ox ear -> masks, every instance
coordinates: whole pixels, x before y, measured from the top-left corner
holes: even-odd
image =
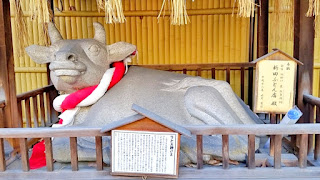
[[[34,61],[39,64],[42,64],[50,62],[50,57],[52,53],[52,51],[50,47],[36,45],[32,45],[25,48],[25,49],[27,53],[33,61]]]
[[[125,42],[119,42],[109,45],[107,45],[108,53],[108,59],[110,63],[119,61],[123,60],[127,57],[133,55],[133,54],[136,50],[136,46],[132,44]]]

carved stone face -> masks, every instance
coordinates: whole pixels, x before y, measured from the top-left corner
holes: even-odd
[[[50,75],[52,81],[57,90],[67,93],[71,93],[77,90],[90,86],[98,84],[102,77],[105,71],[109,68],[111,63],[122,60],[131,55],[136,49],[134,45],[124,42],[119,42],[108,46],[106,45],[105,32],[104,27],[98,23],[94,23],[95,31],[95,37],[92,39],[64,40],[54,25],[55,24],[49,23],[49,34],[52,45],[48,47],[35,45],[32,45],[26,48],[26,51],[31,58],[31,59],[40,64],[49,63]]]

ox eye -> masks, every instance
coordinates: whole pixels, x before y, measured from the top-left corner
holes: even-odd
[[[88,50],[94,54],[95,55],[97,55],[99,53],[100,49],[100,47],[96,45],[92,45]]]

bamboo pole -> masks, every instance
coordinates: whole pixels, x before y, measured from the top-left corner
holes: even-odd
[[[88,34],[88,38],[93,38],[93,25],[92,16],[88,17],[87,18],[87,22]],[[90,1],[86,1],[86,11],[92,11],[92,3]]]
[[[125,41],[131,43],[132,43],[131,34],[130,29],[131,31],[131,23],[132,19],[133,18],[130,17],[126,18],[125,27],[125,37],[126,37]],[[130,4],[129,0],[125,0],[124,5],[124,10],[128,10],[129,12],[130,8]]]
[[[82,39],[83,37],[82,26],[82,22],[81,17],[76,17],[76,24],[77,34],[77,38],[78,38]],[[75,0],[75,8],[77,12],[80,11],[81,11],[81,1],[77,0]]]
[[[81,28],[82,30],[81,29],[82,33],[82,38],[88,38],[88,31],[87,22],[87,18],[85,17],[81,17],[81,26],[82,24]],[[80,12],[86,11],[86,0],[81,0],[80,3]],[[56,15],[57,11],[56,13],[55,11],[55,17]]]
[[[176,50],[175,43],[175,27],[170,25],[169,25],[170,41],[170,59],[169,64],[175,64],[175,48]]]
[[[131,32],[131,40],[132,44],[137,45],[137,30],[136,21],[136,17],[132,17],[130,18],[131,24],[130,29],[126,30]],[[130,2],[130,11],[135,11],[136,9],[136,0],[132,0],[128,1]],[[137,57],[137,56],[133,58],[135,59],[132,59],[132,63],[130,64],[137,64]],[[140,53],[139,50],[138,53]]]
[[[192,39],[191,35],[192,27],[192,19],[193,21],[192,17],[190,17],[191,21],[191,23],[188,23],[186,26],[185,34],[186,42],[185,52],[186,54],[186,63],[189,64],[192,62],[192,56],[191,58],[192,52]],[[187,7],[188,11],[192,9],[191,1],[187,1]]]
[[[144,61],[148,64],[153,64],[154,57],[153,56],[153,48],[155,48],[151,46],[153,46],[153,35],[154,31],[153,30],[152,17],[148,16],[143,18],[147,19],[146,20],[147,31],[146,39],[147,37],[147,52],[148,56],[147,57],[148,59]],[[152,10],[152,2],[154,1],[146,1],[146,10]]]
[[[196,62],[200,62],[201,64],[202,60],[202,32],[203,34],[202,29],[203,29],[202,24],[202,18],[199,14],[197,17],[196,15],[197,25],[197,31],[196,35],[197,39],[196,47],[197,51]],[[196,1],[197,5],[197,8],[200,9],[202,8],[202,5],[203,1]]]
[[[223,62],[224,48],[223,49],[224,45],[224,41],[223,38],[225,33],[224,30],[224,17],[223,15],[219,15],[219,56],[218,61],[219,63]],[[224,79],[224,73],[222,71],[218,71],[218,74],[217,79],[221,80]]]
[[[66,39],[72,39],[72,35],[71,22],[71,17],[65,17],[65,21],[66,33]],[[70,5],[69,1],[63,1],[64,3],[64,9],[65,11],[69,11]]]
[[[159,28],[158,28],[159,26],[158,21],[156,17],[151,17],[152,21],[152,25],[153,33],[152,32],[153,38],[152,36],[153,40],[153,64],[159,64]],[[158,1],[152,1],[152,10],[155,10],[155,12],[158,8]]]
[[[146,17],[142,17],[142,29],[141,27],[142,33],[142,52],[143,50],[142,55],[142,64],[147,64],[148,52],[148,46],[147,42],[148,44],[147,37],[148,33],[146,32],[148,31],[147,28],[147,19]],[[146,1],[142,0],[141,3],[141,10],[147,10],[147,8]]]
[[[95,0],[91,0],[92,6],[92,10],[93,12],[97,12],[98,11],[97,4]],[[98,22],[98,17],[92,17],[92,22]]]
[[[128,20],[124,23],[116,23],[119,24],[119,28],[120,32],[119,30],[120,34],[119,33],[120,37],[120,41],[126,41],[126,31],[125,33],[126,29],[125,27],[126,27],[125,23],[129,23],[128,22]]]
[[[165,28],[164,23],[165,25],[164,18],[160,18],[159,21],[159,64],[165,64],[165,52],[166,54],[165,49]]]
[[[170,46],[171,42],[170,44],[170,22],[169,17],[165,17],[164,20],[164,25],[165,43],[164,41],[165,49],[165,64],[169,64],[170,62],[170,48],[171,50]]]
[[[115,42],[117,42],[121,40],[121,38],[120,25],[121,24],[117,23],[112,26],[114,26],[115,38]]]
[[[181,47],[181,43],[180,30],[180,26],[176,26],[170,25],[173,26],[174,32],[174,44],[175,48],[174,55],[175,53],[173,63],[176,64],[181,64],[181,50],[180,52]]]
[[[138,49],[139,63],[137,64],[143,64],[143,60],[142,62],[144,51],[143,53],[142,40],[142,19],[140,17],[136,17],[136,21],[137,35],[137,45]],[[136,0],[136,10],[141,10],[141,0]]]
[[[76,17],[70,17],[70,23],[71,35],[71,39],[77,39],[78,36],[77,27]],[[69,0],[69,10],[73,12],[76,12],[74,11],[75,9],[75,0]]]
[[[197,18],[196,16],[191,16],[191,20],[192,24],[191,22],[192,28],[191,32],[192,36],[191,34],[192,40],[191,40],[192,42],[191,44],[192,54],[191,53],[192,58],[191,63],[196,63],[197,57],[197,48],[193,46],[197,44],[197,27],[198,23]],[[197,8],[197,4],[194,2],[193,4],[192,2],[192,7],[190,8],[195,9]]]
[[[208,15],[208,61],[206,62],[211,63],[213,62],[213,31],[214,33],[213,28],[214,30],[213,21],[213,15]],[[210,9],[213,8],[213,1],[211,1],[209,0],[208,4],[208,8]]]
[[[65,40],[67,38],[66,31],[66,24],[65,19],[67,18],[63,17],[60,17],[59,20],[60,26],[60,30],[59,28],[60,32],[60,33]],[[62,9],[63,6],[64,8],[66,7],[62,4],[58,3],[59,7],[59,9]]]
[[[183,26],[179,26],[180,30],[180,35],[181,43],[180,50],[181,48],[180,53],[180,63],[185,64],[186,64],[186,25],[181,25]],[[188,24],[190,24],[189,22]]]

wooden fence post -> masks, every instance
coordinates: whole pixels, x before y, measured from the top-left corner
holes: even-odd
[[[0,3],[0,89],[2,85],[5,93],[6,106],[4,107],[5,121],[4,123],[5,127],[21,127],[22,123],[21,122],[21,116],[18,112],[17,103],[15,83],[14,62],[13,57],[12,36],[11,27],[10,6],[10,2],[7,0],[2,0]],[[18,141],[10,140],[10,144],[15,147],[19,146],[18,145]]]

